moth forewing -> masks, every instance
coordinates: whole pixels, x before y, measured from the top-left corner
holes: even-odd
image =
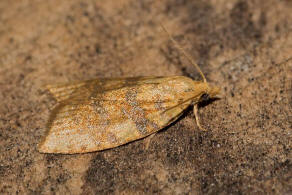
[[[105,80],[102,81],[106,86],[101,91],[97,91],[93,86],[89,90],[87,85],[79,84],[81,85],[74,84],[75,88],[75,93],[71,92],[72,87],[64,88],[62,93],[66,93],[66,89],[70,90],[70,94],[76,94],[61,102],[56,108],[55,115],[50,124],[48,134],[45,139],[39,146],[39,151],[47,153],[81,153],[102,150],[115,147],[147,136],[158,131],[172,122],[192,103],[193,99],[198,97],[201,93],[196,88],[201,86],[189,78],[181,76],[173,76],[171,77],[162,77],[140,78],[136,80],[120,79],[117,82],[109,81],[114,87]],[[76,98],[78,93],[85,99]],[[101,81],[92,81],[90,83],[98,83]],[[86,95],[79,93],[89,91]],[[117,83],[121,84],[117,87]],[[88,93],[94,91],[96,93]]]

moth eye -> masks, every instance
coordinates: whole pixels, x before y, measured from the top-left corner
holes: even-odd
[[[204,94],[201,95],[200,100],[201,101],[208,101],[210,98],[209,94],[204,93]]]

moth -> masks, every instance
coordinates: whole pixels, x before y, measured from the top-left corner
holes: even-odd
[[[198,70],[204,81],[195,81],[190,78],[183,76],[151,77],[117,78],[111,78],[97,79],[71,83],[47,86],[48,90],[52,94],[59,104],[52,112],[48,124],[48,129],[47,134],[39,144],[38,149],[41,153],[61,153],[66,154],[83,153],[103,150],[116,147],[147,136],[152,137],[158,131],[176,121],[190,105],[194,106],[194,114],[196,121],[198,127],[203,130],[199,122],[198,111],[198,102],[214,97],[221,91],[218,87],[209,85],[204,75],[196,63],[172,37],[164,27],[163,27],[174,44]]]

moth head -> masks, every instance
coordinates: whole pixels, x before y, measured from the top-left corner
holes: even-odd
[[[207,83],[202,84],[205,85],[204,89],[200,97],[199,101],[202,102],[208,101],[209,99],[217,97],[217,96],[220,92],[220,88],[216,86],[211,86]]]
[[[216,86],[208,86],[208,91],[205,93],[208,94],[210,98],[213,98],[217,96],[217,94],[218,96],[220,92],[220,88]]]

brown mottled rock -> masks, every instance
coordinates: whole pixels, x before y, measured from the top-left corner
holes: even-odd
[[[268,194],[292,194],[292,119],[291,115],[292,101],[292,36],[291,32],[292,20],[292,5],[290,1],[263,0],[257,1],[185,1],[181,0],[157,1],[152,0],[138,1],[123,0],[93,1],[13,1],[1,0],[0,5],[0,152],[0,194],[40,194],[85,194],[94,193],[137,194],[141,193],[178,194]],[[209,131],[203,132],[197,128],[191,109],[175,123],[159,133],[152,139],[148,150],[144,150],[144,140],[139,140],[116,148],[94,153],[70,155],[40,154],[37,150],[37,144],[45,133],[47,120],[56,102],[42,87],[47,84],[89,79],[100,77],[158,76],[181,75],[196,79],[200,78],[197,72],[173,45],[159,26],[161,21],[180,43],[185,47],[206,74],[209,82],[222,87],[222,98],[201,106],[200,112],[201,124]]]

